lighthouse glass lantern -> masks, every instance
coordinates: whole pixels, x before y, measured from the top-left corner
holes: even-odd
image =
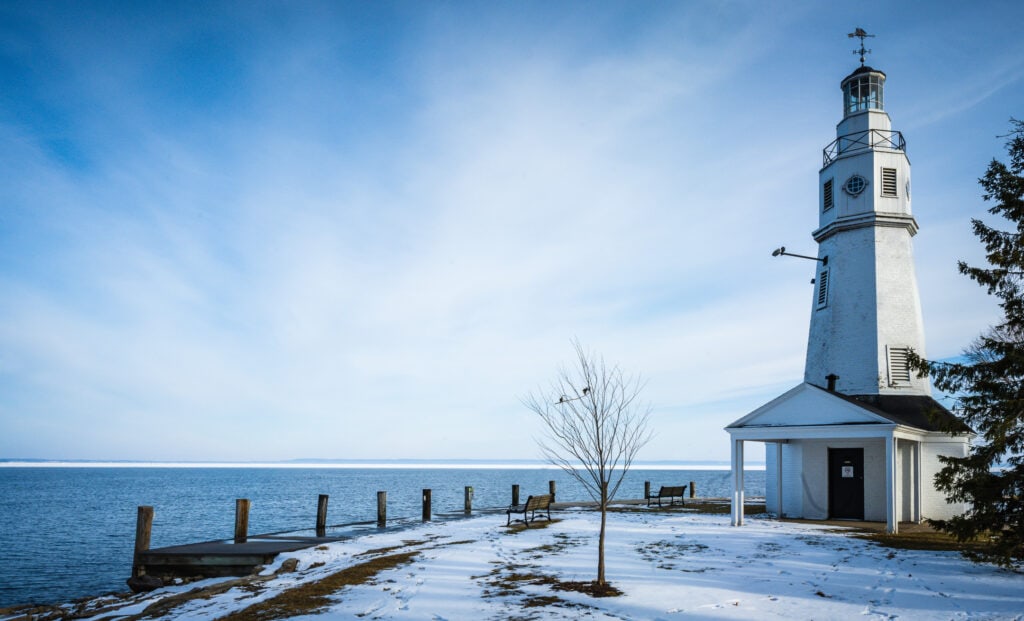
[[[844,93],[844,117],[870,109],[883,110],[883,89],[885,78],[885,74],[867,67],[862,66],[845,80],[842,85]]]

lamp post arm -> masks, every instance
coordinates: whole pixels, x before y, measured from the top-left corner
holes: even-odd
[[[791,256],[820,262],[824,265],[828,265],[828,257],[826,256],[821,258],[805,255],[787,252],[784,246],[773,251],[771,256]]]

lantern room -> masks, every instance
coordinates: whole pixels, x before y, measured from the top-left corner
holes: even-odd
[[[867,66],[861,66],[842,81],[841,86],[844,96],[844,118],[868,110],[883,110],[883,89],[886,76],[883,72]]]

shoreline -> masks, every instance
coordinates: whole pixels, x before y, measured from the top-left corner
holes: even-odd
[[[592,619],[661,618],[667,615],[694,615],[704,619],[774,619],[880,617],[975,620],[1012,617],[1024,608],[1024,576],[967,561],[959,553],[892,549],[852,536],[859,531],[834,524],[813,524],[752,517],[743,527],[730,527],[728,515],[644,508],[608,513],[607,578],[620,595],[597,598],[587,589],[593,579],[599,512],[567,509],[527,527],[506,528],[503,515],[478,515],[462,520],[431,522],[358,537],[282,555],[255,574],[242,578],[210,578],[167,586],[147,594],[99,596],[53,606],[7,609],[0,621],[31,617],[38,620],[114,618],[273,619],[306,618],[313,613],[324,619],[508,618],[534,612],[550,619],[578,618],[582,612]]]
[[[156,516],[152,536],[152,547],[164,547],[231,537],[237,499],[251,499],[250,534],[286,532],[314,528],[319,495],[329,495],[328,527],[375,520],[380,491],[387,491],[387,522],[414,522],[423,514],[422,489],[433,489],[432,512],[436,515],[463,512],[466,486],[473,487],[473,509],[507,507],[510,489],[519,484],[522,500],[533,493],[546,493],[552,480],[557,480],[558,500],[589,501],[589,495],[563,472],[549,469],[406,469],[210,468],[68,468],[0,468],[18,502],[6,519],[0,543],[16,551],[1,573],[0,602],[4,606],[27,602],[54,602],[123,589],[130,570],[138,506],[153,506]],[[698,497],[722,497],[728,493],[728,471],[663,472],[634,469],[619,493],[620,498],[642,498],[645,480],[657,491],[659,485],[681,485],[695,479]],[[746,490],[763,494],[763,485]],[[102,545],[96,543],[96,533],[103,534]],[[761,472],[747,482],[764,479]]]

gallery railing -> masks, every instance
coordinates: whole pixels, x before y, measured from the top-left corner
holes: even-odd
[[[873,149],[884,149],[905,152],[905,141],[900,131],[872,129],[845,135],[838,138],[823,149],[823,167],[826,167],[838,158]]]

